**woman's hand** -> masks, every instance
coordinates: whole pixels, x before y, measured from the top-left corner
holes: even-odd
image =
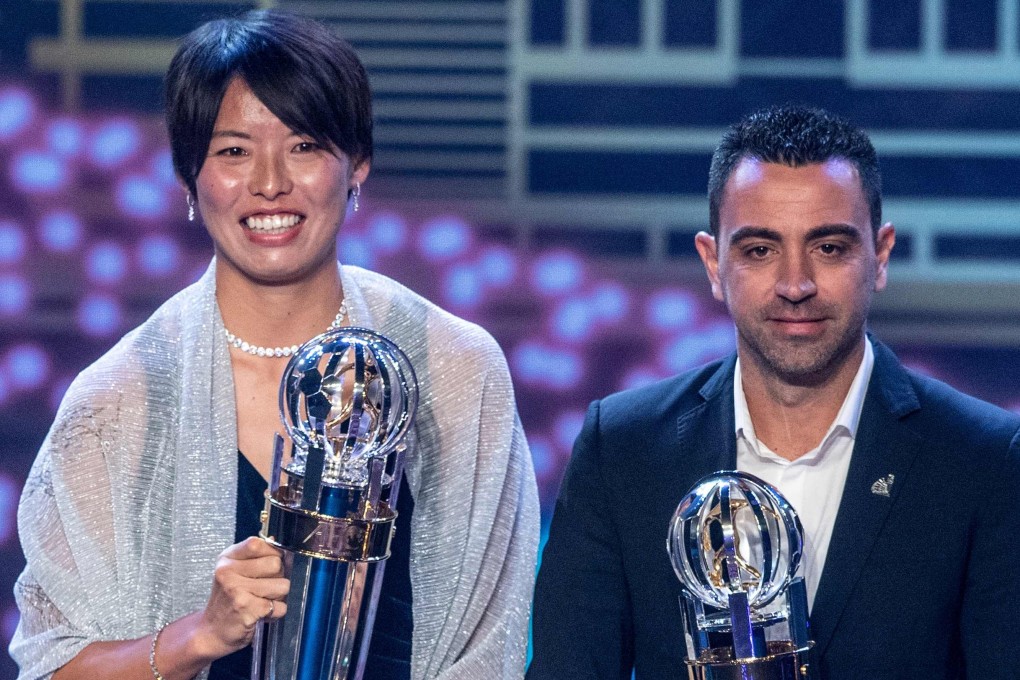
[[[284,578],[281,552],[256,536],[229,547],[220,555],[215,569],[211,595],[205,608],[200,615],[197,633],[210,657],[218,658],[244,647],[251,642],[257,622],[261,619],[279,619],[285,615],[287,608],[285,597],[289,590],[289,580]]]

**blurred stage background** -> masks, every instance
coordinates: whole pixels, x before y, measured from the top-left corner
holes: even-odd
[[[242,2],[131,0],[3,0],[0,4],[0,434],[0,642],[5,648],[18,619],[10,589],[23,564],[15,529],[15,504],[28,469],[68,380],[176,290],[194,280],[209,260],[210,244],[200,225],[186,222],[184,193],[175,182],[159,114],[161,77],[178,37],[206,19],[267,5],[322,17],[356,45],[368,68],[375,92],[377,154],[362,206],[339,237],[342,260],[379,270],[494,333],[508,356],[537,471],[545,522],[587,402],[604,394],[681,371],[733,350],[733,332],[722,307],[711,300],[691,239],[707,222],[707,161],[724,127],[755,106],[791,101],[814,103],[847,115],[871,132],[883,161],[886,216],[898,225],[889,289],[877,298],[871,328],[911,365],[1008,408],[1020,408],[1020,199],[1020,0],[927,0],[819,2],[764,0],[385,0]],[[0,679],[15,678],[14,664],[0,653]]]

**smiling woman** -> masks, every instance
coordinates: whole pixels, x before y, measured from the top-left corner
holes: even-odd
[[[420,405],[407,456],[406,493],[398,494],[396,531],[365,669],[364,678],[496,678],[522,675],[538,533],[538,508],[534,477],[503,354],[488,333],[441,310],[388,278],[336,262],[336,236],[369,174],[372,150],[371,103],[366,73],[350,46],[320,24],[279,12],[263,11],[204,25],[185,38],[166,75],[166,105],[175,172],[214,243],[215,257],[203,279],[175,296],[78,377],[67,393],[25,488],[18,516],[27,565],[15,588],[22,618],[10,649],[24,678],[248,678],[256,622],[287,617],[288,582],[279,551],[256,537],[275,435],[281,430],[276,400],[284,367],[294,348],[329,328],[344,325],[371,328],[392,340],[407,354],[418,377]]]

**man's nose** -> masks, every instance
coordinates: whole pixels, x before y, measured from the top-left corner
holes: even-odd
[[[797,253],[795,254],[788,254],[783,257],[775,288],[776,294],[794,303],[800,302],[815,295],[817,291],[810,259],[804,254]]]

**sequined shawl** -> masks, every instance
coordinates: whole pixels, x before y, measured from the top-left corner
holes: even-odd
[[[47,677],[94,641],[138,638],[206,604],[216,558],[233,540],[237,473],[236,413],[231,365],[215,295],[215,261],[200,281],[176,295],[72,383],[28,478],[19,507],[18,526],[27,564],[14,589],[22,617],[10,648],[23,680]],[[420,404],[406,469],[416,508],[412,517],[413,677],[474,680],[523,676],[538,536],[538,501],[530,456],[516,410],[506,362],[495,341],[479,327],[452,316],[388,278],[345,265],[340,270],[352,324],[372,328],[391,338],[408,354],[420,382]]]

